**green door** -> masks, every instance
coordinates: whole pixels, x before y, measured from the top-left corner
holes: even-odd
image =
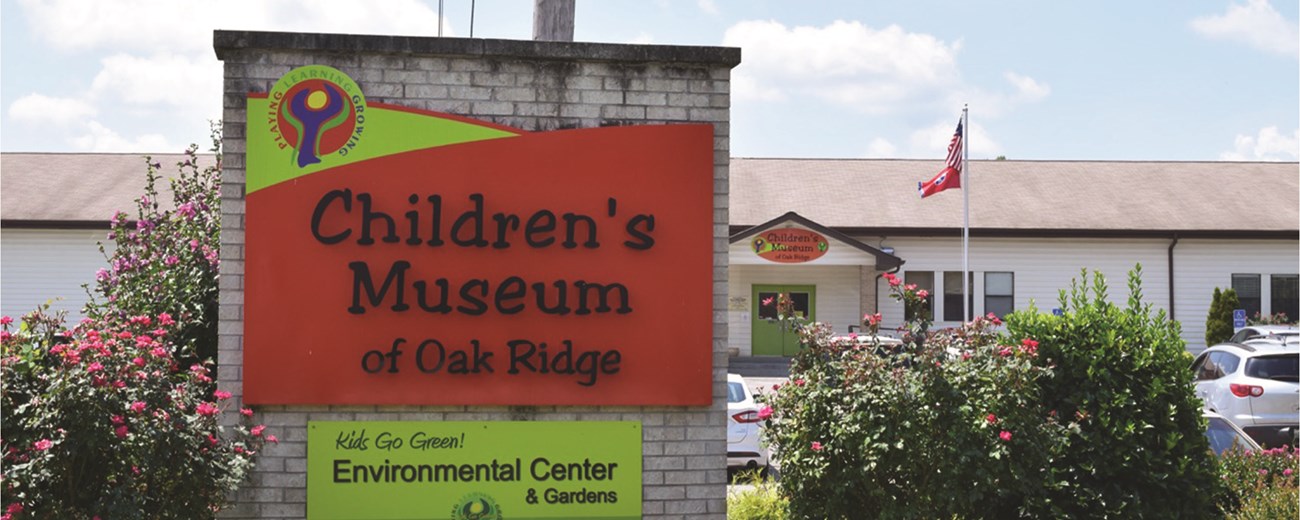
[[[751,343],[753,355],[760,356],[792,356],[800,350],[798,333],[789,326],[783,327],[777,319],[777,304],[780,294],[785,293],[793,303],[795,314],[809,321],[815,320],[815,303],[816,285],[752,285],[752,328]]]

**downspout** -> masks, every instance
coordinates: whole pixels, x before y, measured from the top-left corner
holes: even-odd
[[[1171,321],[1175,321],[1175,278],[1174,249],[1180,240],[1176,232],[1172,235],[1172,240],[1168,247],[1167,257],[1168,265],[1168,280],[1169,302],[1169,317]]]
[[[877,289],[875,293],[875,308],[877,313],[881,312],[880,311],[879,306],[879,281],[883,276],[883,274],[896,274],[901,268],[902,263],[892,269],[887,271],[882,272],[876,275],[876,287]]]

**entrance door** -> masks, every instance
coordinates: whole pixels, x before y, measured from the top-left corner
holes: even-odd
[[[793,304],[796,315],[808,321],[815,321],[815,303],[816,285],[753,285],[752,290],[752,328],[751,343],[753,355],[760,356],[793,356],[801,349],[797,331],[788,326],[782,327],[777,318],[777,306],[780,294],[785,293]]]

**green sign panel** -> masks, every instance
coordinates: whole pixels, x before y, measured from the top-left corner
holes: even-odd
[[[568,519],[640,519],[642,506],[642,438],[640,422],[313,422],[309,422],[307,484],[308,519],[440,519],[463,520]]]

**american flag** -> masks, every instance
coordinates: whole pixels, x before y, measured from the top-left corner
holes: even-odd
[[[949,146],[945,168],[929,181],[925,182],[918,182],[918,193],[922,199],[950,188],[961,188],[961,175],[964,166],[963,157],[963,132],[962,121],[959,119],[956,129]]]

